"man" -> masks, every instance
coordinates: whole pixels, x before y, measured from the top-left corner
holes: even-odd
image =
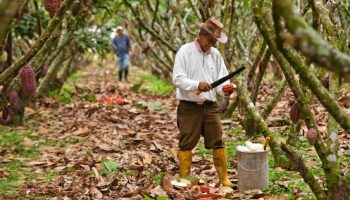
[[[117,62],[119,69],[119,81],[122,81],[123,74],[124,72],[124,78],[127,82],[128,78],[128,70],[130,63],[129,53],[131,53],[131,43],[129,37],[125,34],[123,32],[123,28],[119,25],[116,30],[117,34],[114,38],[112,43],[114,52],[116,53],[117,58]]]
[[[211,88],[210,84],[228,74],[224,61],[219,51],[213,47],[217,41],[223,43],[227,42],[227,36],[222,32],[223,26],[220,22],[213,18],[211,18],[201,25],[201,27],[198,38],[193,42],[183,45],[176,54],[173,72],[173,83],[177,86],[176,96],[180,101],[177,111],[177,122],[180,133],[179,146],[180,151],[178,152],[180,177],[186,177],[190,175],[192,156],[192,149],[197,145],[201,134],[204,138],[205,148],[212,149],[213,159],[215,167],[218,173],[220,182],[225,186],[232,187],[233,185],[228,178],[226,152],[222,138],[222,130],[219,113],[219,108],[217,103],[216,94],[232,95],[234,88],[228,81],[215,88]],[[198,90],[202,93],[195,95]]]

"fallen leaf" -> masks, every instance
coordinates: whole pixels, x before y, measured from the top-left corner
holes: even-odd
[[[90,189],[91,192],[94,198],[101,199],[103,198],[103,194],[95,187],[93,185]]]

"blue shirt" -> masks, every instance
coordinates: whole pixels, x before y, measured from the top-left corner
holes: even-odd
[[[120,57],[125,57],[123,56],[128,55],[131,44],[130,46],[130,40],[128,36],[127,35],[123,35],[121,36],[115,36],[113,40],[113,46],[116,50],[117,56]]]

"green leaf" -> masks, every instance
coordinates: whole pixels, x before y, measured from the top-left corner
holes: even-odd
[[[147,200],[153,200],[155,199],[148,197],[150,196],[144,195],[144,199]]]
[[[118,168],[118,164],[115,162],[111,160],[106,160],[108,161],[103,162],[103,165],[107,171],[111,171],[109,172],[116,170]]]
[[[167,200],[167,197],[165,196],[157,196],[156,200]]]
[[[130,88],[130,91],[133,92],[137,92],[141,87],[143,83],[144,82],[140,82],[142,83],[136,84]]]

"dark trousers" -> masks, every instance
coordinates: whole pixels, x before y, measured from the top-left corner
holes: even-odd
[[[128,68],[121,70],[119,70],[119,81],[122,81],[123,75],[124,73],[124,80],[126,80],[127,82],[128,78]]]
[[[220,114],[219,108],[216,102],[206,102],[200,105],[194,102],[180,101],[177,111],[177,124],[180,132],[179,147],[180,150],[192,150],[197,144],[199,140],[201,135],[204,137],[205,148],[210,149],[223,148],[224,146],[222,138],[222,128],[220,118]]]

